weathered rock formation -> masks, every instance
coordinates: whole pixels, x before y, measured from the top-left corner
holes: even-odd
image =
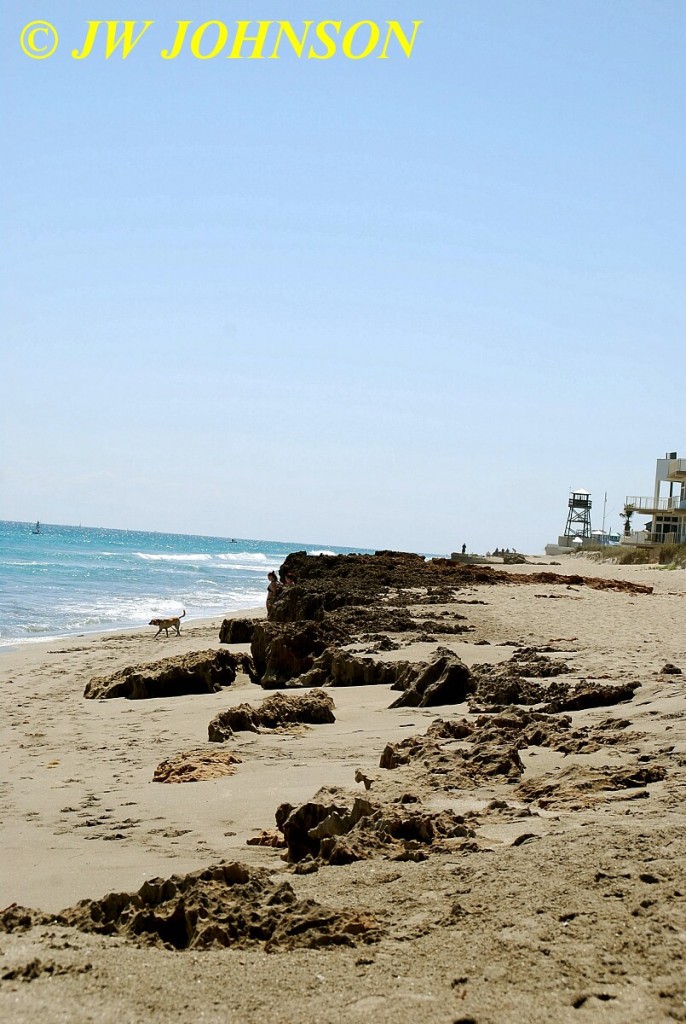
[[[578,586],[637,594],[651,594],[653,587],[622,581],[545,572],[514,574],[488,566],[459,564],[447,559],[436,558],[428,561],[415,554],[385,551],[370,555],[327,555],[309,556],[304,552],[291,553],[280,569],[282,579],[292,575],[298,582],[293,586],[285,587],[268,612],[270,621],[283,623],[313,620],[360,628],[365,622],[368,631],[407,631],[397,607],[403,604],[431,603],[452,600],[459,590],[480,584]],[[395,629],[382,621],[390,614],[396,617]],[[355,617],[349,615],[350,609],[356,609]]]
[[[530,802],[536,802],[541,808],[556,808],[579,809],[592,806],[607,797],[608,793],[629,789],[644,790],[648,784],[660,781],[666,777],[666,768],[659,764],[632,764],[621,767],[597,766],[584,766],[576,764],[564,769],[553,777],[534,778],[521,783],[516,791],[520,798]]]
[[[402,695],[390,705],[391,708],[404,707],[423,707],[458,704],[463,702],[475,687],[470,671],[457,655],[448,652],[439,657],[425,667],[420,667],[411,682],[405,686]],[[399,688],[397,683],[394,688]]]
[[[238,665],[243,663],[239,656],[223,650],[209,650],[164,659],[150,664],[126,667],[108,676],[95,677],[85,686],[84,697],[92,699],[106,699],[115,698],[140,699],[170,697],[192,694],[214,693],[234,682]]]
[[[286,585],[270,606],[267,621],[258,620],[253,627],[251,646],[255,680],[268,689],[289,686],[353,685],[374,682],[394,671],[387,668],[378,669],[350,660],[345,662],[326,648],[339,648],[353,641],[383,642],[391,649],[395,642],[387,634],[415,634],[417,638],[431,640],[437,635],[459,634],[472,628],[455,620],[464,618],[444,611],[429,616],[417,614],[417,606],[453,602],[461,590],[478,584],[584,586],[634,593],[651,593],[651,588],[619,581],[544,573],[514,574],[483,565],[458,564],[448,559],[427,559],[413,554],[384,551],[372,555],[327,555],[309,556],[304,552],[291,553],[280,569],[281,579],[294,578],[297,582]],[[233,627],[226,624],[226,636],[234,637]],[[429,695],[428,700],[437,703],[444,699]]]
[[[222,623],[219,634],[219,642],[227,644],[247,644],[251,643],[256,623],[262,620],[257,619],[236,618],[226,618]]]
[[[311,669],[315,660],[326,649],[328,637],[319,625],[311,620],[282,626],[263,620],[256,623],[251,644],[252,656],[256,678],[265,689],[283,687],[294,679]]]
[[[518,751],[531,747],[539,746],[565,753],[592,753],[608,745],[621,745],[628,749],[640,734],[626,732],[630,722],[620,719],[607,719],[593,726],[573,728],[570,715],[552,714],[511,707],[496,714],[482,715],[473,720],[435,720],[424,735],[409,737],[397,744],[388,743],[381,755],[380,768],[392,770],[410,763],[419,763],[433,780],[442,779],[445,788],[467,788],[489,780],[513,783],[519,780],[525,770]]]
[[[544,710],[550,713],[573,711],[613,705],[631,700],[640,683],[636,681],[629,682],[617,685],[606,685],[592,681],[582,680],[545,705]]]
[[[223,750],[198,749],[179,753],[161,762],[154,771],[152,781],[162,783],[186,783],[204,781],[234,774],[236,765],[241,763],[241,759],[231,752]]]
[[[373,685],[385,685],[390,687],[400,682],[405,685],[416,675],[417,665],[403,661],[385,662],[366,657],[360,657],[339,649],[329,648],[314,663],[311,670],[300,677],[299,684],[304,685],[328,685],[338,687]]]
[[[379,853],[400,860],[425,860],[428,849],[445,839],[474,838],[474,833],[465,823],[464,818],[450,811],[432,812],[404,806],[376,805],[364,798],[356,797],[351,807],[322,790],[319,796],[295,809],[289,804],[282,804],[276,811],[277,826],[283,834],[288,850],[288,859],[295,864],[309,858],[325,864],[338,865],[369,858]]]
[[[667,675],[682,675],[682,669],[672,663],[667,662],[660,671],[660,674]]]
[[[557,679],[560,675],[569,673],[570,669],[565,662],[548,658],[531,647],[516,650],[509,661],[495,665],[486,664],[472,667],[472,674],[475,684],[475,691],[469,705],[470,711],[474,713],[506,708],[511,705],[541,705],[540,711],[555,713],[607,706],[631,700],[640,683],[634,682],[607,685],[596,681],[582,680],[571,684]],[[537,682],[553,678],[553,683]]]
[[[0,930],[11,932],[42,924],[71,926],[85,932],[109,935],[120,934],[140,946],[158,946],[174,950],[238,947],[261,944],[267,948],[316,948],[331,945],[351,945],[378,940],[382,933],[377,923],[369,914],[327,908],[311,900],[299,900],[288,882],[272,882],[269,871],[249,868],[237,863],[224,863],[197,872],[148,881],[135,893],[112,893],[99,900],[84,900],[58,914],[47,914],[12,905],[0,914]]]
[[[208,737],[211,742],[223,742],[231,737],[236,731],[251,731],[256,732],[261,728],[273,729],[295,724],[329,724],[335,722],[334,710],[335,706],[333,699],[321,690],[313,689],[300,693],[275,693],[257,707],[245,703],[238,706],[221,712],[208,724]]]

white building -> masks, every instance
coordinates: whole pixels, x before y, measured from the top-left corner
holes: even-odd
[[[677,452],[666,453],[665,458],[657,460],[654,491],[653,496],[642,496],[630,495],[626,497],[624,512],[625,525],[621,543],[645,546],[650,546],[668,543],[686,543],[686,459],[677,457]],[[632,530],[632,518],[637,514],[651,517],[641,530]]]

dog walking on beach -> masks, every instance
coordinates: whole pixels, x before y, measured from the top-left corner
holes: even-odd
[[[180,637],[180,630],[181,618],[186,616],[185,608],[181,616],[166,618],[155,618],[151,620],[149,624],[158,627],[158,631],[152,639],[156,639],[161,633],[164,630],[168,638],[170,628],[176,630],[176,635]]]

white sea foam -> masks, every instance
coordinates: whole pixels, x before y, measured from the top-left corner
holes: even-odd
[[[335,556],[336,553],[330,550],[323,549],[321,550],[312,550],[308,551],[308,555],[312,556],[327,555],[331,556]]]
[[[265,565],[268,561],[267,557],[264,553],[258,552],[237,552],[235,553],[223,553],[216,556],[217,560],[228,562],[232,564],[236,563],[251,562],[258,562]]]
[[[136,556],[145,561],[166,561],[192,563],[201,562],[210,562],[213,556],[209,554],[165,554],[156,553],[156,554],[137,552]]]

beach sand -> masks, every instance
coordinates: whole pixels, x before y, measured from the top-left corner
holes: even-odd
[[[471,632],[407,643],[403,634],[390,634],[397,648],[374,655],[381,660],[428,660],[437,647],[453,649],[468,666],[509,660],[513,644],[546,648],[572,669],[563,679],[640,684],[631,701],[571,712],[574,730],[621,719],[621,740],[570,753],[532,744],[519,752],[525,771],[516,785],[498,775],[463,788],[446,786],[421,758],[388,772],[378,766],[384,746],[422,735],[438,719],[477,718],[465,706],[388,708],[394,696],[386,686],[334,687],[335,724],[236,734],[225,746],[240,759],[233,775],[169,786],[151,781],[156,765],[181,751],[208,748],[207,723],[218,712],[247,701],[256,706],[271,695],[239,673],[235,684],[216,693],[147,700],[84,700],[83,689],[92,677],[188,652],[219,649],[219,621],[188,622],[180,635],[153,641],[153,628],[80,637],[23,646],[0,654],[2,855],[0,907],[15,903],[51,913],[112,891],[134,891],[148,878],[181,874],[223,861],[237,861],[288,882],[300,899],[367,916],[380,924],[375,941],[267,951],[260,942],[227,949],[177,951],[139,947],[120,935],[96,935],[49,922],[0,934],[0,1014],[5,1021],[85,1021],[378,1022],[686,1021],[686,571],[601,564],[576,557],[545,570],[649,584],[653,594],[625,593],[567,584],[477,585],[440,610],[465,616]],[[417,862],[384,855],[299,875],[284,860],[280,849],[246,844],[249,837],[274,828],[277,805],[308,802],[323,785],[397,806],[404,794],[431,812],[446,810],[468,816],[473,840],[450,840]],[[593,773],[630,771],[654,767],[656,781],[597,790],[588,783]],[[531,565],[506,567],[514,575],[533,571]],[[662,674],[666,662],[681,668],[684,674]],[[548,800],[530,797],[550,783]],[[354,782],[358,768],[372,785]]]

